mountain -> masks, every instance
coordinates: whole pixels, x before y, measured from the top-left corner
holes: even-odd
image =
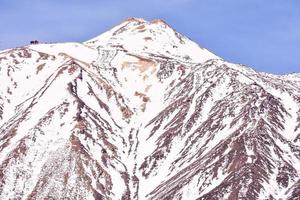
[[[243,65],[230,63],[208,51],[174,30],[162,20],[146,21],[142,19],[130,18],[100,36],[83,43],[34,44],[27,46],[1,51],[0,58],[0,199],[32,200],[37,199],[97,199],[134,199],[164,200],[173,199],[189,200],[250,199],[286,199],[291,200],[300,199],[300,73],[281,76],[257,72]]]

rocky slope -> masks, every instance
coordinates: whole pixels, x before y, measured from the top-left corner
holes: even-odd
[[[220,199],[300,199],[300,74],[281,76],[260,73],[241,65],[229,63],[199,46],[174,30],[161,20],[148,21],[133,18],[127,20],[105,33],[84,43],[39,44],[6,50],[0,53],[0,199],[160,199],[201,199],[205,200]]]

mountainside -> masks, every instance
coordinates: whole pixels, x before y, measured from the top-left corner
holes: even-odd
[[[257,72],[245,66],[227,62],[178,33],[162,20],[147,21],[133,18],[125,21],[102,35],[83,43],[36,44],[0,52],[0,199],[30,200],[35,199],[114,199],[148,199],[156,200],[179,199],[186,200],[199,199],[203,200],[270,199],[300,199],[300,74],[280,76]]]

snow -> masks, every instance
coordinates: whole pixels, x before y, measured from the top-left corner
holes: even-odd
[[[212,180],[209,185],[210,186],[206,187],[203,191],[202,190],[200,195],[199,193],[199,197],[201,195],[204,195],[209,192],[216,187],[221,184],[224,179],[226,178],[227,174],[225,174],[220,170],[218,170],[217,174],[217,178],[215,179],[212,178],[208,180]],[[200,185],[200,182],[199,183]]]
[[[216,146],[232,135],[243,122],[241,118],[233,127],[229,127],[235,116],[230,116],[227,108],[221,119],[211,118],[213,127],[219,119],[222,130],[213,131],[208,130],[204,133],[196,133],[197,129],[212,116],[213,108],[219,103],[229,101],[227,106],[234,106],[235,115],[241,111],[245,104],[240,102],[241,95],[248,95],[244,89],[256,82],[257,87],[250,87],[259,94],[257,88],[261,87],[280,102],[287,112],[278,111],[283,117],[284,130],[277,130],[283,137],[283,141],[273,138],[278,147],[282,151],[282,159],[272,150],[269,158],[274,166],[268,180],[264,181],[260,198],[267,198],[270,193],[276,198],[286,198],[286,192],[295,182],[290,180],[288,188],[281,188],[275,179],[279,171],[277,163],[281,163],[283,159],[294,167],[299,175],[300,163],[292,147],[293,141],[299,133],[295,131],[300,103],[295,100],[299,93],[299,75],[276,76],[257,72],[244,66],[227,62],[176,32],[164,22],[159,20],[150,22],[140,19],[129,19],[105,33],[82,44],[77,43],[38,44],[24,47],[32,56],[28,58],[18,56],[20,49],[0,52],[1,56],[5,56],[0,65],[0,102],[3,106],[3,115],[0,121],[1,138],[0,145],[4,144],[8,129],[15,125],[18,133],[10,139],[7,146],[0,151],[0,163],[2,167],[5,160],[9,160],[4,172],[6,182],[0,195],[0,199],[17,198],[24,199],[30,194],[40,179],[46,176],[52,179],[44,188],[38,188],[38,198],[43,198],[52,190],[56,190],[55,197],[67,196],[80,188],[79,194],[88,199],[94,199],[90,188],[97,189],[99,182],[104,183],[108,180],[112,181],[111,198],[121,199],[127,186],[122,177],[122,173],[127,173],[129,178],[128,186],[132,197],[137,189],[132,177],[137,176],[139,180],[138,196],[141,200],[161,184],[165,190],[170,190],[165,183],[173,177],[180,176],[180,180],[186,180],[182,171],[196,161],[201,163],[207,160],[208,153],[213,152]],[[188,111],[183,120],[183,133],[173,138],[169,150],[159,146],[162,134],[169,129],[170,121],[179,113],[179,108],[164,116],[161,122],[149,123],[174,101],[181,91],[190,96],[194,95]],[[218,168],[217,176],[208,173],[208,180],[199,172],[192,176],[193,171],[188,171],[189,181],[179,183],[174,181],[171,187],[185,183],[180,191],[176,191],[176,198],[182,195],[182,199],[194,199],[211,191],[223,182],[227,175],[225,165]],[[174,62],[175,69],[180,64],[185,65],[187,75],[183,75],[174,70],[169,77],[160,80],[156,73],[163,67],[158,56],[165,56],[168,62]],[[209,87],[211,94],[205,101],[200,111],[200,116],[188,131],[184,129],[188,121],[195,112],[197,101]],[[172,87],[194,74],[194,84],[191,91]],[[151,172],[147,179],[139,168],[147,157],[151,165],[156,160],[158,165],[152,169],[146,168],[144,172]],[[78,159],[82,159],[83,173],[90,178],[90,185],[81,180],[76,168]],[[15,160],[8,156],[16,149],[22,140],[27,148],[25,155],[19,153]],[[78,138],[81,150],[86,150],[86,155],[75,152],[69,139],[73,136]],[[247,164],[251,164],[256,153],[246,141]],[[75,119],[80,114],[87,124],[87,131],[82,133]],[[248,123],[247,130],[252,130],[258,119],[267,117],[267,112],[254,116],[252,124]],[[158,160],[151,155],[157,148],[164,152],[165,157]],[[77,63],[74,72],[60,71],[63,67],[70,67],[71,60]],[[66,171],[70,172],[67,187],[62,187],[63,175]],[[73,83],[77,93],[72,95],[68,89],[68,83]],[[133,114],[126,119],[121,111],[125,107]],[[159,123],[161,127],[151,136],[151,130]],[[102,162],[103,148],[107,157],[106,165]],[[46,59],[40,59],[40,53],[51,55]],[[108,110],[98,104],[99,99],[107,106]],[[104,171],[98,172],[95,163],[99,164]],[[183,150],[188,150],[186,157],[181,158]],[[263,99],[257,99],[254,106],[258,106]],[[212,158],[211,166],[220,158]],[[230,144],[223,154],[228,153],[231,149]],[[79,111],[79,99],[84,105]],[[209,184],[198,191],[204,182]],[[200,134],[204,135],[195,141]],[[181,160],[174,165],[176,159]]]
[[[284,120],[285,127],[284,131],[282,133],[283,136],[290,141],[294,140],[299,133],[295,131],[295,129],[297,125],[297,117],[298,117],[297,113],[299,110],[300,109],[299,104],[296,103],[291,95],[287,93],[283,93],[279,91],[272,88],[268,88],[268,90],[271,94],[280,99],[282,104],[289,114],[285,116],[285,122]]]
[[[78,43],[58,43],[56,44],[43,44],[31,45],[27,48],[29,48],[33,50],[51,55],[58,56],[62,56],[65,54],[69,57],[74,58],[85,63],[90,63],[95,60],[98,54],[97,55],[97,50],[94,49],[85,45]]]
[[[147,22],[143,20],[134,21],[125,22],[109,31],[104,33],[103,34],[84,43],[85,44],[94,48],[100,47],[111,46],[121,46],[125,49],[132,53],[137,53],[142,55],[151,53],[152,54],[164,55],[167,56],[185,61],[185,57],[189,57],[191,59],[190,62],[198,63],[203,62],[210,59],[218,59],[218,57],[207,50],[200,47],[195,43],[191,41],[187,38],[177,33],[169,26],[162,22]],[[121,28],[124,30],[116,34],[116,31]]]

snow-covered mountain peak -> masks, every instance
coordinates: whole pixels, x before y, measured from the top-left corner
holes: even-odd
[[[133,22],[144,23],[148,21],[144,20],[146,19],[134,17],[131,17],[126,19],[120,24],[130,22]]]
[[[90,40],[84,43],[87,45],[94,48],[112,48],[119,47],[117,48],[133,53],[144,54],[154,54],[158,55],[183,60],[181,61],[197,63],[206,61],[206,60],[218,58],[217,56],[207,50],[200,47],[195,43],[190,40],[173,29],[162,20],[154,20],[149,22],[141,19],[130,18],[119,25],[106,32],[101,35]]]
[[[299,74],[280,76],[257,72],[245,66],[224,61],[178,33],[162,20],[147,21],[131,17],[104,34],[82,44],[77,43],[36,44],[0,52],[0,199],[18,199],[22,200],[37,199],[111,200],[115,199],[134,200],[161,200],[180,199],[184,200],[259,199],[299,199],[300,193],[300,87]]]

